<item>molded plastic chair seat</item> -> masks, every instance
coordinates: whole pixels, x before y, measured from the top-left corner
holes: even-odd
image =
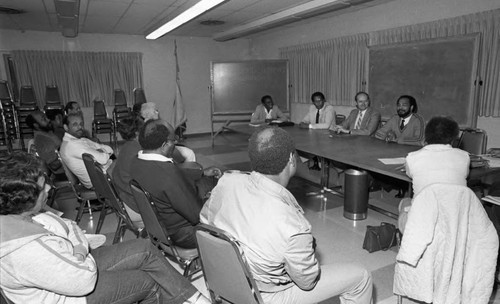
[[[222,303],[255,304],[264,303],[246,260],[242,251],[236,240],[228,233],[215,227],[203,224],[196,226],[196,237],[206,284],[211,296],[213,303]]]
[[[110,142],[113,142],[113,138],[116,138],[115,132],[114,123],[112,119],[108,118],[106,109],[104,103],[104,101],[100,100],[94,100],[94,118],[92,124],[92,136],[95,137],[95,134],[102,134],[109,133],[110,137]],[[116,142],[114,142],[114,146],[116,147]]]
[[[26,85],[21,87],[20,92],[20,106],[37,106],[37,101],[35,93],[33,87],[28,85]]]
[[[468,152],[471,154],[478,155],[484,154],[486,152],[487,140],[487,135],[485,131],[481,129],[474,129],[468,128],[463,130],[458,144],[458,148]]]
[[[177,246],[173,244],[167,231],[158,217],[157,209],[151,194],[142,188],[137,181],[133,180],[130,183],[131,190],[138,207],[146,229],[151,241],[162,250],[163,253],[172,257],[184,268],[183,276],[189,277],[200,270],[193,262],[198,259],[198,251],[196,248],[192,249],[188,249]],[[195,265],[193,271],[190,271],[193,265]]]

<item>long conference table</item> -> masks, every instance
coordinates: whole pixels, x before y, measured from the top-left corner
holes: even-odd
[[[395,143],[390,143],[368,136],[347,135],[349,134],[339,135],[333,134],[328,130],[303,129],[296,126],[282,127],[294,138],[297,151],[319,157],[322,164],[321,186],[325,189],[329,189],[328,185],[329,173],[328,160],[335,162],[342,163],[352,167],[380,174],[404,181],[408,182],[411,190],[411,179],[402,171],[398,169],[401,165],[384,164],[380,159],[385,158],[397,158],[406,157],[408,153],[421,149],[420,146],[403,145]],[[249,125],[235,125],[225,128],[232,131],[244,134],[250,135],[258,129]],[[498,173],[498,169],[480,168],[472,170],[468,178],[481,176],[493,173]],[[387,211],[375,206],[370,205],[370,208],[392,217],[398,217],[394,213]]]

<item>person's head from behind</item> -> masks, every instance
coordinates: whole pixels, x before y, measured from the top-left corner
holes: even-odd
[[[65,131],[71,135],[77,138],[82,138],[84,135],[84,125],[83,116],[79,113],[71,113],[64,117],[63,122],[63,126]]]
[[[138,118],[133,117],[127,117],[122,119],[117,122],[117,130],[120,134],[122,138],[123,139],[127,141],[134,140],[137,136],[140,127]]]
[[[75,101],[71,101],[67,103],[64,110],[67,115],[69,114],[76,113],[81,113],[82,111],[79,104]]]
[[[141,105],[141,115],[144,119],[144,121],[153,120],[155,120],[159,119],[159,111],[158,111],[155,103],[151,102],[146,102]]]
[[[273,108],[274,105],[272,97],[270,95],[266,95],[261,98],[261,102],[265,108],[269,111]]]
[[[14,152],[9,158],[0,161],[0,172],[3,172],[0,176],[0,215],[19,214],[33,214],[38,212],[46,203],[50,186],[46,183],[41,164],[37,158],[25,152]]]
[[[369,95],[365,92],[360,91],[355,95],[356,107],[361,111],[363,111],[367,109],[370,105],[370,100]]]
[[[325,98],[324,94],[320,92],[314,92],[311,97],[311,100],[315,106],[318,110],[322,109],[326,101]]]
[[[45,131],[43,132],[48,132],[53,130],[53,126],[52,123],[43,112],[39,111],[35,111],[27,116],[25,120],[26,124],[31,128],[34,130]]]
[[[438,116],[430,119],[425,128],[425,140],[427,144],[451,144],[458,138],[459,132],[459,127],[457,122],[450,117]]]
[[[159,120],[148,120],[141,128],[139,134],[139,142],[141,146],[145,151],[157,153],[165,156],[170,157],[175,147],[175,134],[173,129],[171,125],[163,121],[158,119]]]
[[[403,95],[398,98],[397,103],[397,113],[401,118],[405,118],[409,116],[413,113],[417,113],[418,109],[417,105],[416,100],[415,98],[409,95]]]
[[[46,113],[47,118],[51,121],[52,125],[54,128],[63,126],[63,122],[64,112],[60,109],[49,109],[51,110],[47,110]]]
[[[277,127],[267,127],[258,130],[253,133],[249,140],[249,146],[248,151],[252,170],[267,175],[278,175],[281,173],[287,168],[289,169],[290,177],[294,175],[296,166],[295,149],[294,141],[290,134],[282,129]]]

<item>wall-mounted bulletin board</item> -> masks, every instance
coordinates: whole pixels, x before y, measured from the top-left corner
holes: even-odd
[[[384,118],[389,118],[396,113],[396,102],[398,97],[402,95],[410,95],[416,98],[418,107],[418,113],[422,115],[426,121],[437,115],[443,115],[452,116],[461,126],[476,127],[476,107],[477,93],[475,83],[477,79],[478,48],[479,34],[420,41],[413,43],[397,44],[369,47],[369,56],[368,89],[372,102],[372,106],[378,109]]]

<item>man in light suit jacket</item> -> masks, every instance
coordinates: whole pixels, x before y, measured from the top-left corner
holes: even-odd
[[[357,109],[352,110],[349,115],[347,119],[340,125],[336,125],[331,128],[338,133],[344,133],[358,135],[364,135],[369,136],[373,135],[376,131],[379,125],[381,118],[381,114],[377,111],[370,107],[370,99],[368,94],[364,92],[358,92],[355,96],[356,105]]]

